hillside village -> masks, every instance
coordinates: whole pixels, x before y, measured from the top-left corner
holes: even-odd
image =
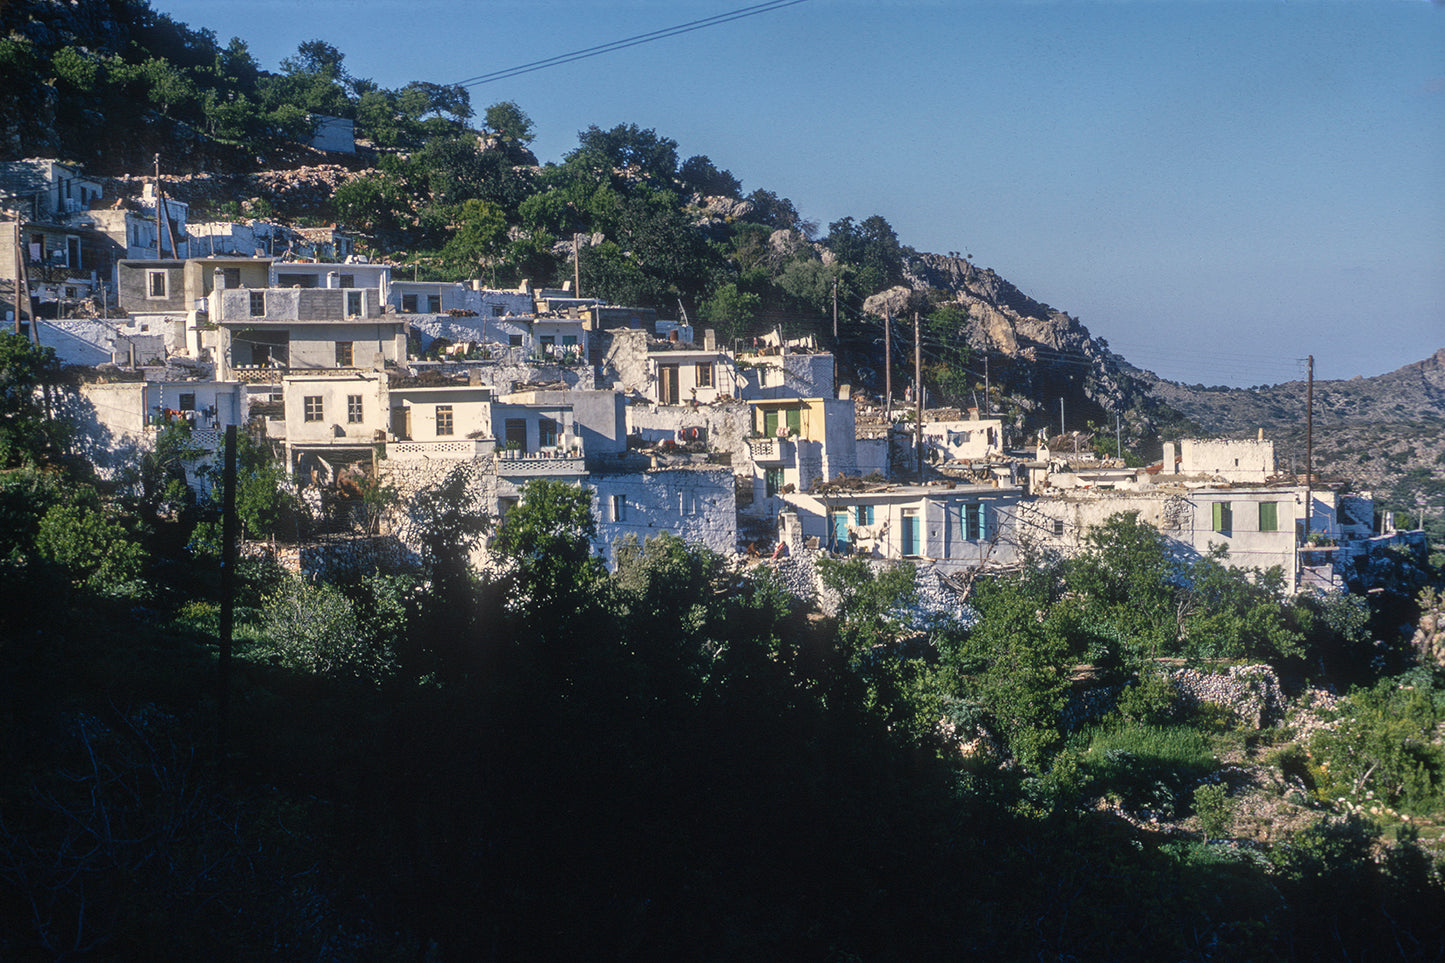
[[[1206,438],[1149,400],[1078,323],[956,257],[914,256],[863,308],[897,322],[928,302],[958,351],[920,378],[921,324],[873,358],[865,322],[844,339],[816,322],[743,325],[589,295],[553,249],[547,284],[435,279],[340,227],[209,212],[198,218],[155,177],[96,178],[68,161],[34,158],[0,163],[0,302],[9,391],[0,471],[0,657],[0,771],[0,955],[137,948],[136,958],[190,958],[226,942],[237,958],[580,958],[656,945],[683,959],[704,942],[722,958],[1229,958],[1297,958],[1440,943],[1445,639],[1432,543],[1365,492],[1275,449],[1282,424]],[[1043,387],[1119,419],[1078,432],[1042,410]],[[802,232],[760,225],[749,236],[825,266]],[[978,386],[965,379],[969,342],[1004,346]],[[237,512],[221,511],[223,451],[238,443]],[[1050,352],[1071,352],[1092,366],[1071,381],[1048,370]],[[240,564],[225,560],[224,517],[240,520]],[[287,176],[320,195],[335,185],[312,169]],[[933,402],[952,374],[951,408]]]
[[[203,500],[225,430],[234,425],[274,451],[296,491],[329,534],[397,541],[403,554],[418,549],[407,515],[412,495],[461,468],[486,511],[503,518],[531,478],[558,480],[591,489],[597,525],[596,551],[610,559],[621,540],[668,533],[726,555],[803,557],[820,553],[909,562],[959,590],[979,571],[1014,569],[1028,552],[1076,550],[1109,515],[1131,511],[1164,533],[1182,557],[1200,557],[1223,545],[1230,566],[1283,572],[1286,591],[1361,585],[1370,557],[1391,544],[1424,543],[1423,532],[1398,532],[1369,496],[1282,471],[1263,425],[1256,440],[1187,440],[1165,444],[1158,461],[1144,469],[1070,450],[1070,437],[1024,437],[992,411],[923,408],[908,385],[898,398],[880,398],[836,382],[834,357],[811,337],[766,336],[724,345],[710,329],[560,289],[406,280],[390,265],[357,256],[344,232],[249,221],[192,223],[184,203],[167,199],[149,182],[137,202],[118,203],[74,165],[34,158],[0,165],[0,182],[15,216],[0,244],[6,325],[55,351],[74,376],[71,410],[95,467],[114,472],[172,427],[188,434],[187,482]],[[347,509],[368,485],[392,496],[380,521]]]

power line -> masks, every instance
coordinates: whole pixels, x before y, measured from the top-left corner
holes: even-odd
[[[611,42],[480,75],[458,82],[453,86],[472,87],[620,50],[646,43],[769,12],[807,1],[803,0],[773,0],[684,23]]]

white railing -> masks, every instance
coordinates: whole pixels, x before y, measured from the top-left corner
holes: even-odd
[[[430,458],[453,459],[467,459],[487,454],[492,450],[494,443],[491,439],[460,439],[456,440],[387,442],[386,447],[386,458],[402,460]]]
[[[585,461],[580,452],[575,453],[547,450],[539,452],[526,452],[504,449],[497,452],[496,470],[502,474],[568,474],[585,472]]]
[[[790,454],[788,442],[784,439],[774,438],[748,439],[749,447],[753,461],[757,463],[763,463],[782,464],[788,460]]]

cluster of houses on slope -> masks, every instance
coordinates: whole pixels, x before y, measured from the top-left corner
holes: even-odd
[[[272,445],[302,492],[333,490],[358,473],[383,477],[407,505],[409,496],[462,467],[482,505],[501,517],[517,502],[528,479],[548,478],[593,489],[600,550],[609,556],[619,539],[670,533],[723,553],[827,552],[912,562],[948,574],[1017,566],[1032,547],[1074,552],[1107,517],[1125,510],[1158,527],[1183,556],[1227,545],[1230,565],[1283,569],[1289,589],[1335,584],[1347,564],[1379,542],[1370,496],[1302,485],[1278,472],[1269,441],[1182,441],[1147,470],[1053,453],[1042,445],[1011,452],[1006,424],[976,411],[926,412],[922,428],[883,415],[835,382],[833,358],[810,341],[771,335],[744,346],[718,346],[712,332],[557,290],[393,280],[389,266],[356,261],[282,260],[249,252],[165,258],[117,257],[108,280],[119,318],[30,318],[25,330],[89,372],[72,401],[91,457],[102,470],[120,466],[178,419],[188,425],[193,446],[214,453],[228,425],[245,425]],[[414,538],[403,510],[394,519],[395,535]]]

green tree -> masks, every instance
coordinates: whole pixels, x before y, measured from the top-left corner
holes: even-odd
[[[579,133],[579,147],[564,156],[564,167],[589,171],[606,178],[614,178],[620,185],[637,178],[652,182],[655,189],[670,187],[677,172],[677,141],[658,135],[654,129],[643,129],[633,124],[622,124],[605,131],[594,125]]]
[[[1075,652],[1070,609],[1059,605],[1051,573],[1045,572],[1027,577],[1006,577],[987,580],[976,587],[972,603],[980,617],[965,639],[949,644],[944,655],[957,681],[958,694],[981,703],[991,713],[1000,734],[1019,761],[1032,769],[1042,768],[1062,744],[1062,715],[1068,687],[1068,667]]]
[[[355,680],[375,684],[384,681],[394,671],[395,657],[383,635],[364,632],[351,602],[339,588],[323,581],[312,585],[299,577],[292,576],[285,579],[280,588],[264,601],[261,624],[263,637],[258,654],[287,668],[337,680]]]
[[[1067,562],[1065,568],[1068,585],[1085,599],[1090,620],[1110,627],[1106,633],[1122,640],[1127,649],[1124,654],[1136,661],[1174,652],[1182,632],[1181,615],[1176,605],[1175,588],[1180,576],[1180,567],[1159,530],[1139,519],[1137,511],[1115,514],[1088,532],[1085,550]]]
[[[535,136],[533,120],[514,102],[503,101],[491,105],[485,110],[484,121],[486,129],[496,134],[503,140],[525,145],[531,143]]]
[[[856,268],[858,289],[865,294],[875,292],[903,282],[903,264],[902,249],[891,225],[881,216],[874,215],[857,224],[850,216],[829,224],[829,233],[824,242],[830,250],[842,260]]]
[[[718,169],[708,157],[700,155],[688,158],[680,167],[677,174],[678,180],[685,191],[706,196],[720,196],[734,198],[741,198],[741,183],[730,171]]]
[[[446,264],[462,278],[481,277],[494,263],[505,247],[507,224],[503,211],[485,200],[469,199],[461,203],[456,214],[455,230],[441,253]]]
[[[80,489],[72,499],[52,506],[40,520],[35,538],[36,549],[42,558],[61,567],[68,572],[73,584],[101,595],[132,597],[141,593],[144,587],[139,578],[147,553],[131,530],[106,506],[93,497],[86,498],[87,489]]]
[[[750,292],[740,291],[736,283],[729,282],[718,287],[699,309],[701,318],[715,327],[722,343],[728,343],[752,329],[762,305],[762,298]]]
[[[66,433],[65,426],[47,417],[44,393],[59,380],[59,365],[53,349],[38,347],[22,336],[6,332],[0,334],[0,467],[41,464],[55,459]]]
[[[523,593],[523,604],[531,614],[567,621],[587,609],[587,596],[605,573],[601,558],[593,553],[593,540],[596,536],[596,521],[592,508],[592,489],[540,479],[527,482],[521,493],[521,501],[503,520],[491,549],[508,564]]]

